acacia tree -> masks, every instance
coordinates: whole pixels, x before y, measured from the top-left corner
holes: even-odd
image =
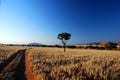
[[[64,53],[66,50],[65,51],[66,45],[66,41],[70,39],[71,35],[72,34],[68,33],[65,32],[63,33],[58,34],[57,38],[63,41],[62,42],[62,43],[64,47]]]

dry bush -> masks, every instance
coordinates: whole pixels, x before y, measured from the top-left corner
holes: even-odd
[[[98,50],[93,50],[75,49],[68,49],[66,53],[63,52],[62,49],[54,48],[34,48],[29,50],[28,49],[29,54],[29,58],[31,62],[32,67],[32,71],[33,73],[39,75],[37,76],[41,76],[42,80],[120,80],[120,51],[116,51]]]

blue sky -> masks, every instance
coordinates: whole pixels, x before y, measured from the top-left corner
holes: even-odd
[[[58,33],[65,32],[71,33],[72,37],[71,38],[68,42],[68,44],[72,44],[87,43],[91,42],[110,41],[120,41],[120,1],[118,0],[1,0],[0,9],[0,43],[20,43],[20,44],[24,43],[37,42],[45,44],[61,44],[61,41],[57,39],[57,37]]]

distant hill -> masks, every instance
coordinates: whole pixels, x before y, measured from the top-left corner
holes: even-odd
[[[104,45],[118,45],[120,43],[114,42],[102,42],[99,44]]]
[[[41,46],[43,44],[39,43],[29,43],[26,45],[31,46]]]
[[[109,42],[105,41],[107,42],[95,42],[82,44],[76,44],[79,45],[104,45],[111,44],[116,45],[120,44],[120,42]]]

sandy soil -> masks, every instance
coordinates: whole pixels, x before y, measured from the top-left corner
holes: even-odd
[[[28,58],[29,53],[27,52],[24,54],[26,55],[25,58],[25,64],[26,68],[25,73],[27,80],[37,80],[35,74],[32,73],[32,69],[30,64],[29,57]]]

